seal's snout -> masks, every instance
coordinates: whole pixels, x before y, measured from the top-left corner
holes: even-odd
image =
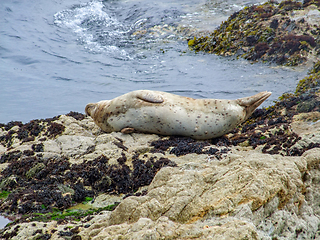
[[[85,113],[90,116],[93,117],[93,115],[96,105],[95,103],[90,103],[86,105],[85,109]]]
[[[255,95],[249,97],[241,98],[236,100],[239,105],[245,107],[246,113],[246,119],[251,116],[251,115],[257,107],[261,105],[272,93],[270,92],[264,91],[266,92],[261,92]]]

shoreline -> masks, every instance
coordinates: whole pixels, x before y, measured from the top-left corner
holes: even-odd
[[[261,109],[257,109],[249,119],[231,132],[221,137],[203,141],[197,141],[187,137],[174,136],[170,137],[151,134],[140,134],[104,133],[93,123],[92,119],[80,113],[74,112],[45,119],[36,119],[26,123],[15,121],[0,125],[0,192],[0,212],[16,219],[0,231],[0,238],[9,239],[160,239],[208,239],[234,238],[241,239],[285,239],[304,238],[308,239],[320,237],[320,198],[319,194],[320,158],[320,62],[316,62],[306,77],[299,81],[294,93],[282,95],[274,105]],[[295,5],[289,10],[301,10]],[[266,3],[259,13],[269,7]]]
[[[303,189],[314,187],[308,179],[313,176],[309,171],[315,171],[318,175],[318,170],[313,168],[320,159],[316,157],[320,144],[319,119],[319,97],[313,88],[306,88],[307,81],[303,80],[298,84],[296,94],[285,95],[274,105],[264,109],[257,109],[253,116],[239,127],[222,137],[204,141],[198,141],[185,137],[169,137],[150,134],[141,134],[103,133],[93,122],[91,118],[79,113],[72,112],[49,119],[32,121],[25,124],[13,122],[1,126],[1,163],[2,175],[0,179],[0,190],[11,192],[0,203],[1,210],[18,217],[15,221],[3,229],[0,236],[14,239],[24,236],[52,237],[49,239],[58,239],[68,236],[86,240],[87,233],[92,237],[101,235],[103,231],[96,231],[97,224],[109,228],[116,226],[125,229],[145,220],[151,226],[158,226],[159,221],[169,225],[174,224],[174,235],[179,228],[189,231],[191,226],[199,230],[199,226],[204,237],[216,231],[218,226],[227,224],[223,235],[236,230],[240,225],[250,232],[252,240],[257,235],[266,237],[266,233],[243,222],[244,218],[233,214],[243,208],[250,209],[252,216],[270,204],[276,204],[272,211],[275,215],[287,208],[292,200],[301,207],[313,212],[317,212],[316,203],[311,201]],[[156,199],[160,203],[165,195],[159,195],[152,190],[164,176],[171,181],[178,181],[173,189],[180,185],[179,173],[189,178],[189,173],[196,174],[214,170],[213,175],[220,173],[217,169],[222,164],[228,169],[230,164],[234,164],[235,169],[245,163],[250,165],[255,163],[247,170],[251,178],[246,178],[247,184],[253,181],[265,181],[271,176],[266,172],[266,180],[253,179],[252,166],[260,166],[258,173],[271,170],[264,165],[271,163],[278,167],[271,171],[283,171],[285,175],[294,169],[298,171],[291,181],[298,181],[299,196],[295,196],[278,186],[268,185],[273,193],[269,196],[261,197],[267,192],[262,192],[258,197],[252,188],[252,196],[242,196],[240,202],[228,207],[227,202],[222,205],[210,205],[214,212],[202,209],[193,210],[203,205],[199,203],[192,207],[191,214],[182,219],[165,214],[160,217],[154,216],[155,212],[144,209]],[[241,174],[235,170],[226,181],[232,181],[232,187],[226,192],[217,194],[223,199],[240,186],[232,178],[239,178]],[[134,208],[133,212],[141,212],[135,217],[123,216],[129,207]],[[227,221],[222,219],[231,214],[233,218]],[[313,217],[316,222],[320,219],[318,215],[314,213]],[[308,236],[320,232],[313,229]],[[140,229],[140,234],[145,234],[146,229]],[[199,184],[196,179],[190,186]],[[253,219],[244,221],[253,224]],[[34,229],[30,232],[24,232],[29,228]],[[207,186],[215,185],[216,180]],[[160,186],[167,187],[164,181]],[[302,220],[298,217],[295,224]],[[286,164],[293,164],[289,169]]]

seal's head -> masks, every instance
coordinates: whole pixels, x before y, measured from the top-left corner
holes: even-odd
[[[85,112],[87,115],[92,117],[93,119],[96,108],[97,104],[95,103],[90,103],[88,104],[87,104],[85,108]]]
[[[86,114],[92,118],[97,126],[99,126],[102,130],[106,132],[110,132],[114,131],[114,128],[108,123],[108,119],[112,114],[112,108],[110,111],[108,103],[111,101],[106,100],[105,101],[101,101],[96,103],[90,103],[86,105],[85,110]]]

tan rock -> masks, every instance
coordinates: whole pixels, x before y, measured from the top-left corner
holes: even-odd
[[[60,146],[63,154],[68,156],[72,156],[81,155],[87,152],[90,147],[94,147],[94,142],[92,137],[81,136],[73,135],[62,135],[57,138],[56,141]]]
[[[319,132],[320,126],[320,122],[317,120],[320,120],[320,112],[311,112],[307,113],[302,113],[298,114],[293,117],[293,121],[291,124],[291,126],[292,130],[300,136],[308,134],[311,134],[315,132]]]
[[[304,178],[311,173],[311,178],[320,179],[320,172],[316,167],[319,161],[319,149],[308,150],[302,157],[287,157],[264,154],[254,151],[238,151],[234,149],[232,154],[223,157],[220,161],[206,157],[190,154],[180,157],[180,167],[176,168],[167,167],[160,170],[149,187],[147,195],[138,197],[128,197],[112,212],[102,212],[85,224],[89,224],[90,228],[81,228],[78,234],[84,239],[208,239],[269,239],[273,237],[280,237],[284,239],[295,239],[297,232],[307,239],[315,238],[320,220],[314,213],[311,206],[318,212],[316,206],[320,201],[320,184]],[[72,223],[57,225],[53,222],[46,227],[42,226],[44,232],[48,232],[53,228],[58,229],[52,234],[51,239],[61,239],[58,231],[66,231],[67,226],[74,226],[80,223]],[[32,223],[21,224],[16,240],[24,236],[28,239],[38,228],[31,228]],[[121,198],[111,199],[107,196],[101,197],[95,201],[108,204]],[[310,190],[311,198],[305,200],[305,190]],[[6,231],[13,231],[14,226]]]
[[[315,148],[305,152],[303,155],[307,161],[309,173],[307,175],[303,175],[306,181],[306,198],[309,203],[312,207],[314,212],[318,215],[320,215],[320,150],[319,148]]]
[[[318,170],[320,166],[320,149],[318,148],[314,148],[307,151],[302,155],[305,159],[307,164],[307,168],[310,170],[312,169],[316,169]]]
[[[4,152],[5,154],[5,152],[7,149],[7,148],[0,144],[0,154],[1,156]]]
[[[251,209],[255,210],[262,206],[275,196],[279,196],[279,207],[283,206],[296,194],[302,196],[303,183],[301,179],[301,174],[306,171],[306,162],[301,158],[284,157],[255,153],[250,153],[245,157],[238,155],[232,155],[220,162],[211,162],[210,165],[202,170],[183,170],[168,167],[160,170],[149,187],[148,195],[141,197],[129,197],[122,202],[111,214],[110,225],[119,224],[126,221],[131,222],[135,222],[141,217],[146,217],[156,221],[161,216],[166,216],[171,220],[182,223],[195,221],[209,215],[215,215],[220,216],[233,212],[238,205],[252,201]]]
[[[214,226],[203,224],[182,224],[174,222],[165,217],[160,217],[156,222],[148,218],[141,218],[136,222],[130,224],[126,223],[123,223],[119,225],[105,226],[100,225],[100,228],[98,228],[85,230],[79,234],[85,239],[128,239],[132,240],[139,239],[178,239],[211,239],[215,240],[228,239],[257,239],[258,235],[254,226],[248,222],[237,220],[232,220],[218,226]]]

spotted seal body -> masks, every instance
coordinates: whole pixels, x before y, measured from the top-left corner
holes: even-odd
[[[119,131],[126,132],[131,129],[139,132],[148,133],[154,133],[164,135],[173,135],[188,136],[197,139],[208,139],[221,136],[232,130],[239,124],[248,118],[259,105],[272,94],[269,92],[262,92],[250,97],[242,98],[234,100],[206,99],[195,99],[158,91],[142,90],[138,90],[123,95],[110,100],[101,101],[97,103],[89,103],[85,109],[86,113],[91,116],[96,124],[105,132]]]

